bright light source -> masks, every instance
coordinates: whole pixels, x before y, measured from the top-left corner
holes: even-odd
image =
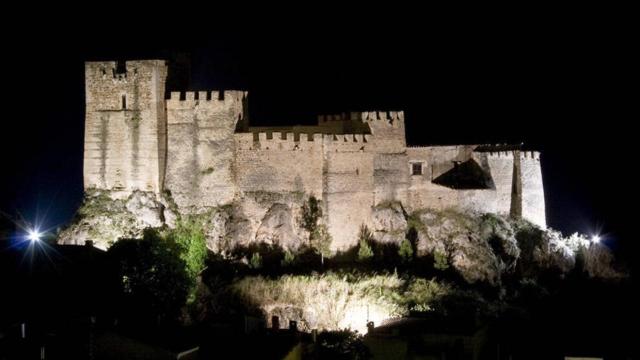
[[[593,235],[591,239],[592,243],[599,243],[601,239],[599,235]]]
[[[37,230],[33,229],[28,231],[28,239],[32,242],[40,241],[42,234]]]

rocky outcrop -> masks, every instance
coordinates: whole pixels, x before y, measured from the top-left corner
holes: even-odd
[[[203,226],[208,249],[216,253],[229,254],[235,247],[244,246],[259,242],[275,245],[291,251],[297,250],[303,243],[303,239],[307,236],[300,223],[300,209],[305,198],[299,194],[249,193],[235,202],[224,206],[214,207],[198,207],[178,208],[169,193],[159,193],[135,191],[125,196],[116,192],[94,190],[86,193],[84,201],[70,225],[58,235],[58,242],[62,244],[84,244],[86,240],[92,240],[95,246],[104,249],[121,238],[140,238],[145,228],[175,227],[177,221],[182,217],[190,217],[198,220]]]
[[[104,249],[108,248],[112,243],[122,238],[136,238],[141,237],[143,229],[150,227],[160,227],[166,224],[166,219],[175,219],[177,216],[176,212],[163,204],[171,202],[152,192],[135,191],[126,197],[119,197],[116,193],[95,190],[86,192],[83,202],[71,224],[58,235],[58,243],[65,244],[83,244],[88,240],[93,241],[94,246]]]
[[[579,266],[591,276],[612,278],[620,275],[613,270],[611,253],[605,246],[594,244],[582,236],[575,234],[566,238],[551,229],[542,229],[525,221],[514,221],[506,217],[490,214],[463,213],[451,210],[441,211],[426,209],[407,215],[400,202],[388,202],[372,208],[371,224],[375,241],[385,244],[399,244],[408,237],[415,241],[416,256],[436,259],[441,270],[449,267],[469,283],[484,282],[495,285],[500,284],[502,275],[516,271],[524,277],[535,277],[542,269],[564,274]],[[181,217],[195,218],[202,224],[208,250],[225,255],[231,254],[236,247],[246,247],[257,242],[279,247],[292,253],[297,252],[309,236],[302,226],[301,208],[307,199],[302,193],[280,193],[258,192],[246,193],[234,202],[221,207],[178,208],[168,193],[160,194],[136,191],[124,196],[118,193],[94,190],[86,193],[84,201],[71,225],[59,234],[59,244],[84,244],[86,240],[92,240],[97,247],[105,249],[120,238],[139,238],[145,228],[174,227]]]
[[[610,251],[605,247],[593,244],[585,238],[575,234],[566,238],[556,231],[543,229],[525,221],[514,221],[505,217],[489,214],[460,213],[455,211],[422,210],[413,214],[409,219],[409,226],[416,230],[418,256],[429,256],[445,258],[448,264],[469,283],[484,282],[495,285],[499,284],[503,275],[517,271],[524,277],[535,277],[542,271],[550,270],[563,275],[576,267],[576,258],[583,259],[584,271],[595,277],[615,277],[617,273],[611,265],[612,259]]]
[[[387,203],[383,203],[373,208],[372,217],[374,237],[378,242],[385,243],[393,243],[398,244],[405,238],[407,229],[407,223],[406,214],[400,202],[391,202]]]
[[[284,204],[276,203],[271,206],[261,221],[255,237],[257,242],[264,242],[268,244],[280,246],[285,249],[294,250],[298,249],[303,241],[296,235],[294,228],[294,220],[291,208]]]
[[[159,202],[155,194],[146,192],[134,192],[127,200],[125,204],[125,209],[137,219],[148,227],[161,227],[164,223],[164,217],[165,208],[163,204]],[[171,212],[169,209],[167,212]]]
[[[501,253],[495,253],[487,238],[483,237],[480,231],[479,223],[472,217],[453,212],[438,212],[425,210],[413,215],[412,223],[416,228],[418,236],[417,248],[419,256],[444,256],[452,267],[468,282],[473,283],[479,281],[484,281],[494,284],[499,281],[501,269]],[[494,240],[501,243],[503,240]]]

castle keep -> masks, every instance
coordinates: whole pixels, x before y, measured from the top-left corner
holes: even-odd
[[[158,193],[168,190],[179,209],[198,209],[236,203],[255,203],[259,197],[268,196],[272,203],[259,209],[246,204],[245,214],[252,224],[248,226],[248,236],[259,237],[265,216],[274,211],[295,211],[294,198],[302,194],[321,200],[324,221],[332,237],[334,250],[355,245],[359,226],[375,222],[374,209],[384,204],[401,203],[406,213],[427,208],[496,213],[520,217],[545,227],[545,206],[539,154],[508,146],[481,146],[475,145],[412,147],[406,145],[404,112],[377,111],[321,116],[316,126],[254,127],[249,124],[247,113],[247,91],[180,92],[165,93],[168,68],[163,60],[127,61],[124,67],[118,67],[116,62],[86,62],[86,117],[84,163],[84,188],[110,190],[115,194],[128,194],[136,190]]]

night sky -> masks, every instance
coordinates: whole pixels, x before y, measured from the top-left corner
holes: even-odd
[[[422,26],[419,21],[374,22],[363,19],[327,19],[322,23],[303,21],[290,25],[261,24],[244,31],[213,23],[198,29],[187,28],[177,37],[169,26],[131,36],[137,31],[89,31],[86,26],[66,31],[45,30],[32,37],[10,40],[4,56],[5,109],[0,127],[0,146],[3,162],[0,210],[13,216],[18,211],[26,218],[45,217],[45,227],[62,226],[71,218],[82,198],[82,165],[84,102],[84,61],[160,58],[179,52],[190,53],[192,62],[191,90],[226,89],[249,90],[250,116],[252,124],[314,123],[316,114],[368,110],[405,110],[410,145],[524,142],[526,147],[541,150],[548,224],[566,234],[576,231],[590,233],[600,228],[606,243],[630,260],[637,247],[631,225],[637,183],[635,154],[637,110],[630,112],[632,98],[630,65],[633,49],[621,25],[588,20],[583,24],[538,19],[464,26],[457,22]]]

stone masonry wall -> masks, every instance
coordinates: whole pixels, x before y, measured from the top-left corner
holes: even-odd
[[[86,106],[84,164],[84,183],[86,188],[122,190],[128,192],[136,190],[160,192],[164,168],[165,139],[164,100],[165,83],[167,68],[162,60],[146,60],[144,61],[127,61],[125,69],[118,69],[116,62],[86,62],[85,68]]]
[[[522,217],[542,227],[546,227],[546,215],[544,193],[540,160],[540,154],[536,152],[522,152],[521,157],[522,185]]]
[[[356,244],[359,229],[362,224],[371,225],[371,211],[374,204],[374,190],[373,161],[375,154],[375,147],[370,136],[347,134],[345,135],[326,135],[323,140],[325,149],[323,178],[324,188],[323,200],[325,204],[325,219],[333,239],[332,248],[343,250]]]
[[[257,191],[268,192],[297,192],[315,196],[320,199],[322,195],[322,171],[323,153],[322,134],[301,134],[298,141],[294,141],[294,133],[286,133],[274,132],[272,133],[238,133],[234,135],[236,151],[234,167],[238,189],[245,192]]]
[[[233,200],[236,190],[236,181],[233,172],[233,165],[235,158],[235,144],[233,135],[237,123],[244,115],[243,111],[246,92],[234,91],[225,91],[222,100],[219,93],[215,91],[209,94],[201,91],[197,94],[193,92],[180,93],[172,92],[166,103],[168,130],[167,168],[165,186],[171,193],[178,206],[183,207],[193,206],[200,207],[227,204]]]
[[[164,60],[128,61],[124,70],[114,62],[90,62],[85,65],[87,94],[84,165],[84,187],[119,191],[125,195],[137,190],[157,193],[166,189],[181,210],[198,212],[203,209],[230,204],[236,205],[237,216],[247,219],[242,242],[262,238],[292,243],[305,236],[292,226],[296,222],[303,201],[311,195],[322,200],[324,222],[333,238],[333,250],[344,249],[357,244],[357,235],[361,224],[371,226],[373,209],[380,204],[401,203],[406,212],[430,208],[519,215],[541,226],[545,226],[544,194],[539,154],[517,150],[499,151],[495,148],[471,145],[419,147],[406,147],[403,112],[368,112],[321,116],[317,126],[265,127],[250,127],[245,111],[248,93],[240,91],[171,93],[167,100],[164,95],[167,70]],[[460,164],[470,164],[473,171],[483,174],[480,185],[461,188],[433,181],[456,172]],[[422,172],[413,175],[412,164],[421,164]]]

